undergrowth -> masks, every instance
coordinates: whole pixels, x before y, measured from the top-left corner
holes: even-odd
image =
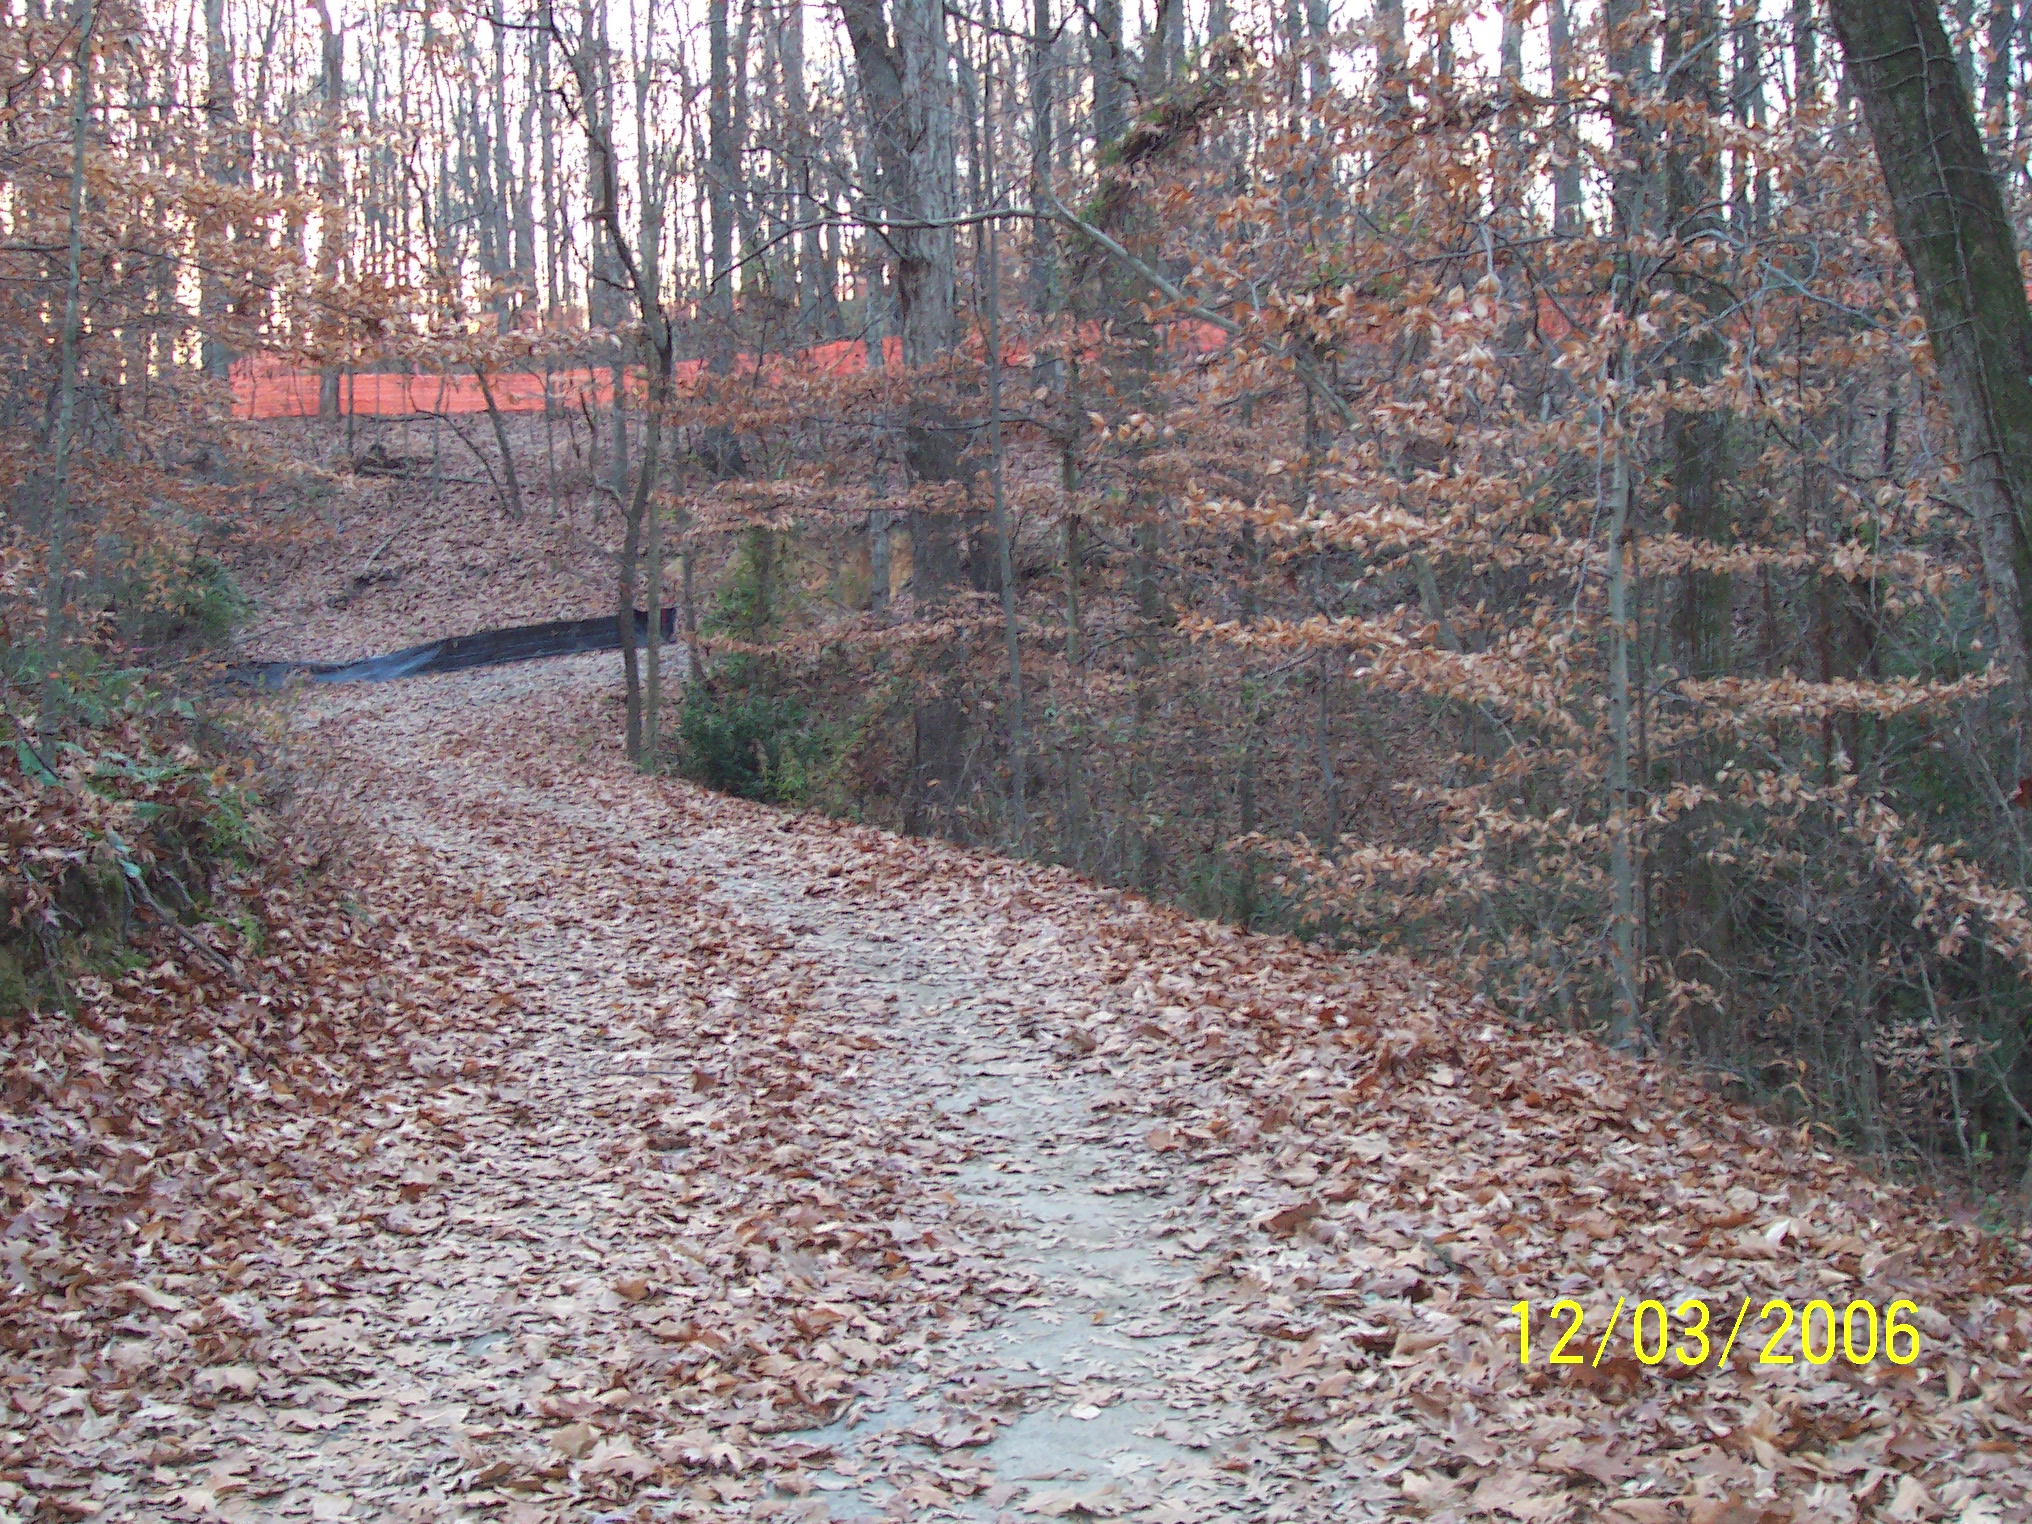
[[[713,789],[764,802],[799,805],[816,802],[847,746],[847,725],[817,719],[799,695],[785,691],[785,674],[778,660],[734,652],[713,661],[708,682],[687,684],[678,716],[682,771],[689,777]],[[774,532],[758,528],[744,535],[716,591],[703,625],[703,633],[755,641],[766,638],[794,608],[794,595],[786,596],[782,565],[787,550]]]
[[[74,1008],[81,979],[118,976],[144,964],[150,931],[183,943],[182,952],[216,961],[221,955],[190,933],[206,923],[236,928],[241,945],[258,944],[261,924],[235,891],[235,882],[256,871],[272,842],[263,796],[271,787],[252,739],[202,715],[193,699],[166,686],[156,672],[122,662],[132,647],[112,640],[105,620],[90,638],[51,655],[39,642],[0,641],[0,1019]],[[204,556],[180,555],[129,566],[106,607],[127,610],[112,622],[122,633],[189,651],[217,643],[247,608],[224,569]],[[6,629],[33,628],[34,609],[15,578],[8,585]]]

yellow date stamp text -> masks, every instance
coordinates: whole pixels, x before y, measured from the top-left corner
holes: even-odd
[[[1544,1308],[1545,1320],[1534,1329],[1532,1301],[1520,1301],[1508,1309],[1516,1319],[1518,1363],[1529,1367],[1535,1360],[1551,1366],[1599,1366],[1623,1329],[1638,1362],[1655,1367],[1672,1362],[1689,1370],[1725,1367],[1740,1338],[1759,1350],[1755,1362],[1761,1366],[1826,1365],[1838,1358],[1853,1366],[1866,1366],[1881,1358],[1896,1366],[1911,1366],[1921,1356],[1920,1331],[1912,1320],[1919,1310],[1911,1300],[1896,1299],[1881,1309],[1871,1300],[1852,1300],[1838,1310],[1832,1302],[1815,1298],[1799,1308],[1784,1298],[1771,1298],[1752,1316],[1753,1297],[1745,1296],[1726,1330],[1712,1319],[1707,1301],[1690,1295],[1669,1307],[1660,1299],[1640,1299],[1625,1321],[1626,1297],[1618,1297],[1598,1338],[1588,1329],[1589,1311],[1572,1297],[1561,1297]]]

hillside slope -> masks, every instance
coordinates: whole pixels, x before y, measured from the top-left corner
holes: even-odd
[[[1683,1520],[2019,1518],[2027,1511],[2027,1262],[2018,1246],[1704,1094],[1688,1076],[1555,1033],[1519,1031],[1402,962],[1339,956],[1186,918],[1057,872],[751,805],[631,773],[614,748],[615,659],[589,657],[309,696],[294,723],[384,852],[390,904],[415,907],[379,984],[341,971],[327,998],[365,1004],[387,1025],[332,1157],[273,1152],[264,1190],[301,1175],[305,1209],[169,1269],[142,1238],[110,1299],[51,1284],[13,1307],[6,1508],[46,1498],[55,1517],[576,1518],[643,1503],[650,1517]],[[1759,1364],[1766,1299],[1912,1301],[1918,1360],[1814,1363]],[[1716,1357],[1696,1371],[1632,1357],[1631,1307],[1706,1297]],[[1584,1364],[1549,1366],[1560,1295],[1585,1304]],[[32,1329],[62,1324],[77,1341],[64,1368],[38,1359]],[[1520,1368],[1514,1302],[1532,1302],[1532,1364]],[[1717,1354],[1743,1299],[1750,1314],[1726,1367]],[[1592,1359],[1619,1296],[1619,1330]]]
[[[590,491],[583,436],[555,424],[547,441],[542,421],[518,418],[510,426],[524,493],[523,518],[511,521],[476,457],[448,433],[434,439],[429,420],[357,420],[349,456],[345,425],[304,421],[268,427],[267,442],[278,456],[314,463],[323,474],[318,501],[279,520],[256,544],[235,550],[234,569],[255,601],[255,618],[239,637],[243,653],[270,659],[351,660],[425,641],[484,629],[611,612],[615,597],[607,540],[619,541],[618,517],[609,495]],[[377,465],[374,474],[354,470],[355,459]],[[564,490],[553,500],[546,490],[554,479]]]

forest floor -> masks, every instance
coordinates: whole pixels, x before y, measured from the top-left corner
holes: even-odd
[[[556,473],[583,489],[590,471],[582,433],[568,423],[549,432],[527,418],[511,421],[519,465],[532,494],[521,521],[510,521],[464,445],[447,431],[412,419],[361,419],[349,443],[345,426],[302,420],[251,426],[253,439],[273,459],[292,460],[327,477],[326,491],[291,495],[292,510],[272,526],[274,544],[237,547],[234,560],[243,585],[258,591],[258,612],[240,638],[241,649],[266,659],[348,661],[477,630],[612,612],[615,593],[602,567],[606,543],[617,535],[616,517],[601,494],[538,495]],[[351,462],[377,454],[410,473],[392,476],[358,475]],[[432,488],[429,480],[441,469],[450,481]]]
[[[614,742],[617,661],[608,655],[303,694],[289,719],[295,747],[355,813],[355,845],[421,905],[380,976],[334,985],[330,1000],[376,1002],[389,1022],[369,1078],[334,1123],[336,1167],[302,1181],[304,1205],[167,1276],[145,1242],[130,1252],[112,1311],[49,1283],[31,1311],[94,1352],[54,1370],[12,1336],[0,1505],[14,1517],[138,1519],[1129,1518],[1145,1521],[1431,1519],[1763,1521],[2027,1517],[2031,1296],[2018,1243],[1711,1096],[1683,1071],[1625,1060],[1572,1035],[1519,1030],[1413,966],[1200,923],[1057,871],[728,799],[628,769]],[[1917,1362],[1759,1364],[1767,1298],[1915,1302]],[[1632,1358],[1628,1306],[1693,1294],[1714,1307],[1713,1358],[1697,1371]],[[1623,1323],[1586,1364],[1548,1366],[1559,1295],[1584,1303],[1589,1357],[1621,1296]],[[1514,1302],[1533,1301],[1532,1365],[1520,1368]],[[1724,1365],[1721,1343],[1744,1297],[1753,1316]]]

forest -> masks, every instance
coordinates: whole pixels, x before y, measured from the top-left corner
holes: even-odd
[[[1832,20],[1811,6],[1524,7],[1119,14],[707,8],[294,12],[216,3],[196,12],[24,13],[12,33],[10,472],[23,588],[81,586],[87,604],[123,610],[109,636],[146,651],[165,601],[232,602],[189,570],[319,531],[304,472],[477,488],[499,525],[569,525],[563,553],[606,587],[531,618],[639,606],[682,610],[625,668],[628,752],[723,788],[1054,862],[1227,920],[1426,958],[1511,1012],[1725,1072],[1741,1096],[1790,1105],[1881,1160],[1933,1158],[1985,1189],[2032,1165],[2026,975],[2021,539],[1953,400],[1986,354],[1941,356]],[[2006,219],[2026,200],[2027,46],[2009,5],[1942,22]],[[2016,308],[1968,313],[1998,357],[2022,349]]]
[[[2025,1502],[2025,1218],[2032,1201],[2032,5],[2008,0],[781,0],[0,0],[0,1393],[0,1519],[58,1517],[832,1517],[1748,1519],[2002,1519]],[[1769,1374],[1751,1363],[1665,1384],[1643,1351],[1581,1381],[1528,1369],[1555,1295],[1668,1308],[1705,1273],[1728,1309],[1794,1293],[1916,1309],[1916,1379],[1875,1356]],[[340,664],[555,621],[581,654],[367,684]],[[1058,1320],[1070,1306],[1128,1340],[1074,1378]]]

